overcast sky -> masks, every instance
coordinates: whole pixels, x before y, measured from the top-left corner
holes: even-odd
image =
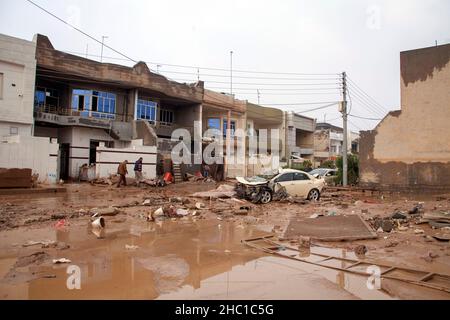
[[[150,68],[174,79],[193,82],[197,79],[197,68],[172,67],[165,64],[230,69],[230,51],[233,51],[233,70],[287,73],[314,74],[310,76],[303,75],[233,72],[233,91],[238,98],[256,102],[258,89],[261,105],[278,104],[281,109],[301,111],[310,110],[341,99],[335,74],[346,71],[349,77],[359,88],[350,83],[349,91],[352,102],[351,114],[371,118],[383,117],[383,109],[394,110],[400,107],[399,51],[431,46],[450,42],[450,1],[446,0],[380,0],[262,1],[229,0],[225,1],[193,1],[173,0],[155,1],[133,0],[126,1],[110,0],[33,0],[38,4],[97,38],[107,35],[106,43],[135,60],[149,61]],[[0,0],[0,32],[29,40],[37,33],[46,34],[57,49],[85,54],[87,49],[91,59],[100,59],[101,46],[30,4],[25,0]],[[205,81],[207,87],[224,92],[230,92],[230,72],[226,71],[199,69],[200,79]],[[303,114],[321,120],[325,118],[337,126],[341,124],[337,107],[333,106]],[[378,122],[350,117],[352,130],[372,129]],[[130,65],[134,63],[115,59],[122,57],[105,48],[104,61]],[[363,94],[368,94],[374,101]]]

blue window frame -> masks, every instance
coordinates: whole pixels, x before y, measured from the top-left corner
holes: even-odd
[[[116,95],[111,93],[92,90],[73,89],[72,94],[72,110],[80,112],[80,116],[86,117],[90,117],[111,119],[115,119],[116,107]]]
[[[156,119],[156,115],[157,103],[153,101],[142,99],[138,99],[137,106],[137,111],[136,115],[137,119],[142,119],[150,121],[155,121]]]
[[[209,118],[207,123],[208,129],[216,129],[220,131],[221,127],[220,126],[220,118]]]
[[[231,120],[230,123],[231,123],[230,130],[231,131],[230,134],[231,137],[234,137],[235,130],[236,126],[236,122],[233,120]],[[226,135],[227,125],[227,121],[225,118],[223,121],[223,132],[224,138]]]

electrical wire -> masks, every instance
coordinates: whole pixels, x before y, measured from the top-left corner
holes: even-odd
[[[34,2],[30,0],[25,0],[28,2],[46,13],[50,15],[61,22],[69,26],[75,30],[81,33],[92,40],[93,40],[101,44],[105,47],[122,56],[131,61],[136,63],[137,61],[124,54],[117,50],[105,44],[101,41],[92,36],[78,28],[66,21],[57,16]]]

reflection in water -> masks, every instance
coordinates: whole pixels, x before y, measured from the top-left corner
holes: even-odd
[[[55,252],[71,260],[81,269],[81,290],[69,290],[66,286],[67,275],[66,271],[67,265],[51,265],[35,266],[36,271],[55,275],[55,278],[42,278],[28,282],[18,298],[31,299],[216,299],[352,299],[356,297],[371,299],[385,299],[390,297],[385,293],[377,290],[372,291],[368,290],[363,277],[278,257],[266,256],[241,244],[239,240],[261,236],[261,232],[248,227],[238,227],[232,223],[212,221],[200,220],[196,222],[188,221],[184,223],[168,221],[158,223],[144,222],[137,224],[108,225],[101,240],[91,233],[90,223],[84,226],[72,226],[68,231],[54,230],[56,239],[70,243],[72,249]],[[311,252],[351,258],[355,258],[353,253],[340,249],[312,247],[310,251],[301,251],[306,258]],[[125,246],[137,246],[137,250],[126,250]],[[4,286],[1,292],[7,291],[8,287]],[[317,259],[311,255],[309,259]],[[16,289],[11,287],[11,293]]]

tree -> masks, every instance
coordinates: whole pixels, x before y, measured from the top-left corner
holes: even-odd
[[[335,162],[332,160],[327,160],[323,162],[320,167],[322,168],[326,168],[335,169],[336,167]]]
[[[359,159],[357,155],[352,154],[348,154],[347,156],[348,170],[348,183],[351,185],[356,185],[359,181]],[[338,169],[338,174],[336,178],[336,183],[342,185],[343,181],[343,161],[342,156],[338,157],[336,161],[336,165]]]

